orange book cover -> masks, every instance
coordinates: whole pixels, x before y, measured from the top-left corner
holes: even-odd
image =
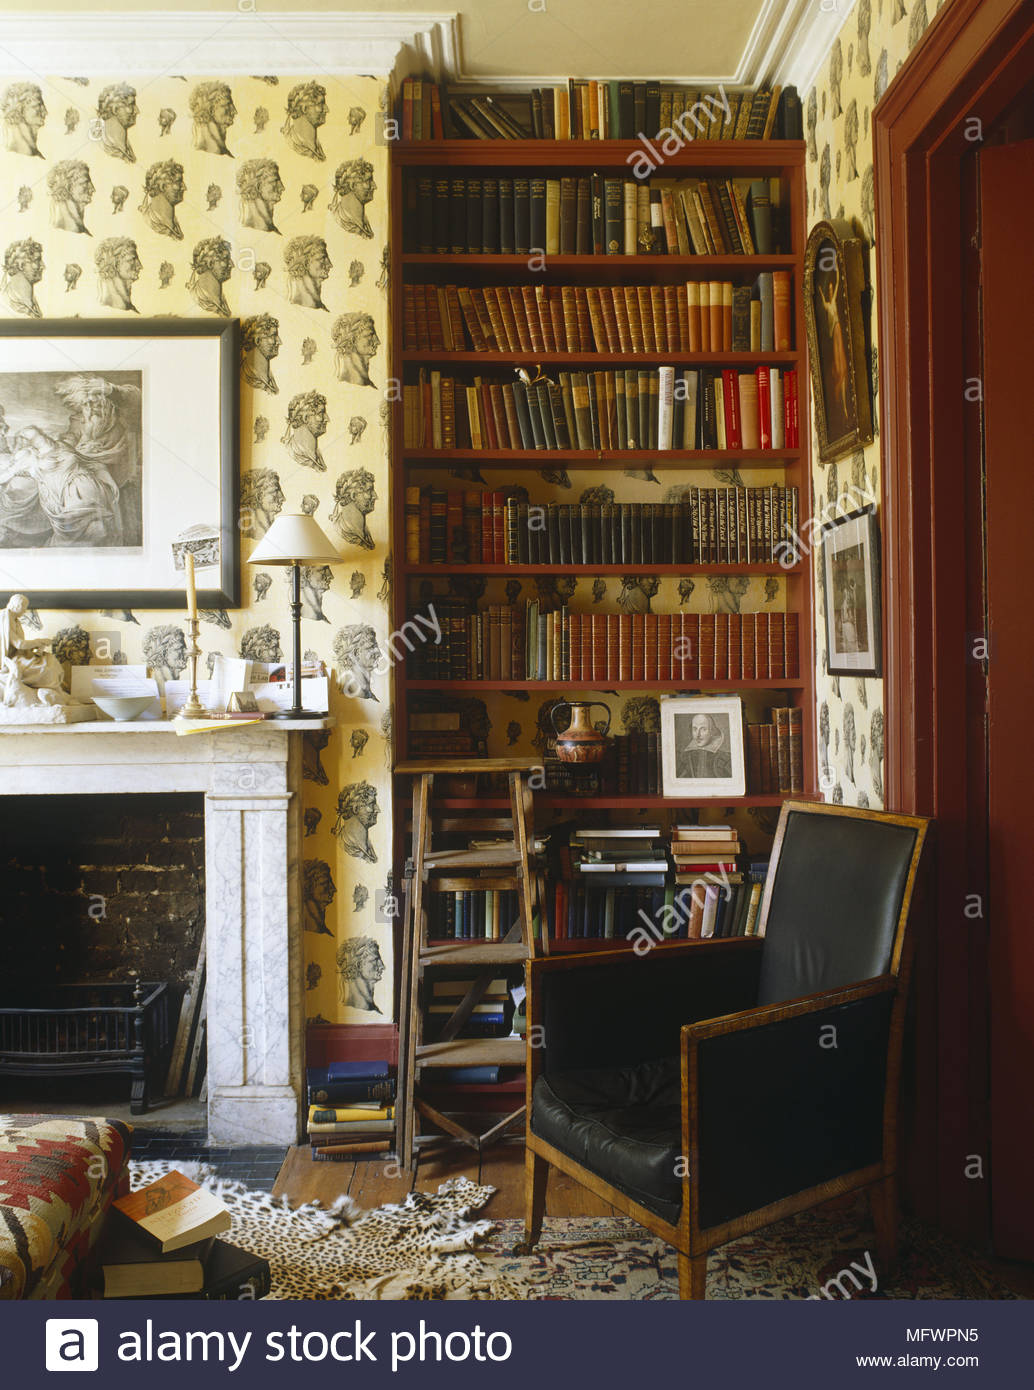
[[[156,1240],[163,1254],[231,1229],[230,1213],[220,1200],[183,1174],[175,1171],[143,1188],[115,1201],[113,1206],[143,1231]]]

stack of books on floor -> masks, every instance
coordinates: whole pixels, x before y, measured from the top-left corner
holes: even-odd
[[[346,1161],[390,1151],[393,1147],[395,1129],[394,1106],[396,1082],[387,1059],[330,1062],[326,1066],[307,1069],[308,1110],[308,1134],[312,1158],[318,1161],[337,1160]]]
[[[189,1298],[214,1301],[260,1299],[270,1290],[269,1262],[216,1237],[231,1228],[230,1212],[218,1198],[179,1172],[173,1172],[115,1202],[94,1254],[94,1290],[98,1298]]]

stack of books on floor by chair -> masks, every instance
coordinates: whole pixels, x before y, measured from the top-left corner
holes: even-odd
[[[173,1172],[115,1202],[96,1250],[93,1285],[98,1298],[190,1298],[215,1301],[256,1299],[265,1296],[270,1290],[270,1270],[268,1262],[215,1237],[231,1228],[231,1217],[225,1205],[215,1196],[179,1172]]]
[[[346,1161],[387,1152],[393,1148],[395,1128],[394,1105],[396,1083],[386,1059],[368,1061],[340,1061],[307,1070],[308,1102],[308,1134],[312,1158],[320,1161],[337,1160]]]

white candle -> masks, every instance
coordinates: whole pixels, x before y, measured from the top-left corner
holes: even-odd
[[[190,619],[197,620],[197,604],[194,554],[190,551],[186,551],[184,563],[186,579],[186,594],[188,614]]]

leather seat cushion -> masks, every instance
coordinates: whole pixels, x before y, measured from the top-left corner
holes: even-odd
[[[651,1061],[632,1067],[556,1072],[538,1077],[533,1090],[531,1125],[533,1132],[639,1203],[671,1223],[678,1221],[682,1200],[682,1183],[675,1170],[681,1147],[681,1081],[679,1057]]]

